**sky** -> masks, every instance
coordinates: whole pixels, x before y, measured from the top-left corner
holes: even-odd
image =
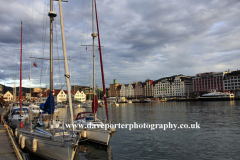
[[[156,80],[165,77],[180,74],[188,76],[193,76],[198,73],[211,72],[222,72],[230,69],[231,71],[239,69],[240,41],[240,22],[239,18],[240,12],[240,1],[236,0],[230,0],[226,1],[218,0],[203,0],[199,1],[195,0],[97,0],[97,5],[98,17],[103,58],[103,64],[106,87],[113,83],[113,79],[117,79],[117,83],[127,84],[148,79]],[[1,54],[0,73],[0,83],[9,86],[19,86],[20,68],[21,20],[23,23],[22,30],[23,62],[22,75],[24,87],[49,87],[49,61],[36,58],[49,58],[49,21],[48,13],[50,10],[49,4],[50,0],[9,0],[7,1],[2,1],[0,7],[0,50]],[[92,0],[68,0],[68,2],[62,2],[64,27],[66,42],[66,51],[69,59],[68,63],[70,74],[71,85],[86,85],[92,87],[93,79],[93,50],[91,46],[86,47],[83,45],[92,45]],[[53,25],[53,57],[56,59],[63,59],[63,54],[61,34],[60,18],[58,2],[53,1],[54,11],[58,13]],[[64,62],[61,60],[54,60],[54,89],[66,88],[64,73]],[[99,58],[97,47],[95,47],[96,55],[95,59],[96,73],[96,85],[102,89],[102,85]],[[94,21],[94,32],[97,33],[96,24]],[[95,45],[98,45],[98,40],[95,38]],[[32,66],[36,60],[37,67]]]

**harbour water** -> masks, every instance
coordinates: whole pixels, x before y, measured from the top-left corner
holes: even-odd
[[[108,107],[110,120],[111,120],[113,124],[134,124],[134,122],[138,124],[170,124],[189,124],[200,124],[200,128],[192,129],[168,129],[164,130],[160,128],[153,130],[149,128],[141,129],[133,129],[129,130],[128,128],[120,129],[116,129],[115,133],[110,136],[110,145],[107,147],[96,145],[92,143],[82,143],[79,147],[75,159],[97,160],[102,159],[154,159],[202,159],[240,159],[240,154],[238,153],[240,149],[240,101],[217,101],[219,102],[201,101],[176,102],[141,103],[131,103],[133,104],[124,103],[117,107]],[[69,117],[69,113],[68,108],[60,108],[60,119]],[[105,108],[98,108],[98,118],[105,118]],[[74,110],[74,114],[76,114],[84,109],[79,108]]]

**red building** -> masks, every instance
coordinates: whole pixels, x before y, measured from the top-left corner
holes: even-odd
[[[193,91],[196,92],[200,93],[203,92],[208,92],[212,90],[222,91],[223,89],[223,78],[226,73],[229,73],[227,72],[208,72],[206,73],[202,73],[196,74],[196,75],[193,79]]]

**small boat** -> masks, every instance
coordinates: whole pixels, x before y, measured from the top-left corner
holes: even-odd
[[[159,101],[163,102],[167,102],[169,100],[167,98],[163,98]]]
[[[114,102],[110,104],[110,106],[117,107],[119,106],[119,104],[115,102]]]
[[[9,125],[13,127],[14,128],[20,127],[19,126],[21,121],[23,124],[27,119],[28,121],[29,116],[29,112],[27,107],[21,107],[21,114],[20,111],[20,107],[16,107],[16,105],[13,109],[13,107],[10,107],[10,110],[8,120]]]
[[[159,101],[155,99],[146,98],[148,99],[144,99],[144,103],[148,103],[157,102]]]
[[[81,108],[81,104],[79,103],[75,104],[73,104],[73,108]]]
[[[127,103],[132,103],[132,101],[130,100],[128,100]]]
[[[79,112],[74,122],[78,127],[77,129],[81,129],[81,137],[90,141],[105,145],[108,145],[110,136],[110,132],[104,128],[104,123],[100,120],[94,117],[94,116],[93,112]]]
[[[141,101],[139,99],[136,99],[132,100],[132,103],[139,103]]]
[[[203,95],[198,97],[198,100],[207,100],[212,101],[210,100],[215,101],[222,101],[227,100],[225,101],[232,100],[233,100],[235,96],[234,95],[233,93],[227,92],[217,92],[216,90],[212,90],[210,93],[204,94]]]
[[[84,103],[82,107],[85,108],[91,108],[92,106],[90,102],[85,102],[87,103]]]

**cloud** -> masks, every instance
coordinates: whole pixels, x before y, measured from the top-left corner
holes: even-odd
[[[113,83],[113,79],[117,79],[118,83],[127,84],[136,81],[143,81],[148,78],[155,80],[167,76],[178,74],[182,74],[192,76],[198,73],[212,71],[224,71],[228,69],[234,70],[238,69],[238,60],[240,47],[239,43],[240,31],[240,23],[238,19],[240,3],[236,0],[226,1],[215,0],[211,1],[206,0],[198,1],[185,0],[179,1],[170,0],[166,1],[161,0],[155,1],[102,0],[97,2],[101,42],[103,53],[104,73],[106,82],[106,86]],[[30,72],[30,65],[32,73],[32,86],[49,85],[49,61],[36,59],[38,67],[36,68],[32,66],[35,59],[32,59],[30,64],[29,56],[49,58],[49,18],[47,15],[49,11],[49,1],[29,1],[20,2],[16,0],[11,0],[3,3],[0,7],[0,27],[1,31],[0,40],[1,56],[2,62],[0,65],[0,83],[7,81],[13,85],[14,76],[19,78],[19,56],[20,40],[21,30],[20,21],[23,20],[23,46],[25,50],[23,57],[23,77],[26,82]],[[92,45],[92,29],[91,0],[82,2],[76,0],[72,0],[67,3],[62,3],[63,7],[63,14],[67,54],[72,60],[68,61],[71,74],[71,84],[84,85],[90,85],[89,78],[93,78],[92,64],[92,47],[88,46],[87,52],[84,45]],[[58,9],[58,2],[53,1],[54,9],[58,15],[54,20],[53,53],[54,59],[63,58],[60,24]],[[64,74],[64,66],[63,61],[54,61],[54,87],[62,87],[65,81]],[[101,76],[98,51],[96,47],[96,84],[101,88]],[[97,38],[94,45],[98,45]],[[25,83],[26,87],[30,84]]]

